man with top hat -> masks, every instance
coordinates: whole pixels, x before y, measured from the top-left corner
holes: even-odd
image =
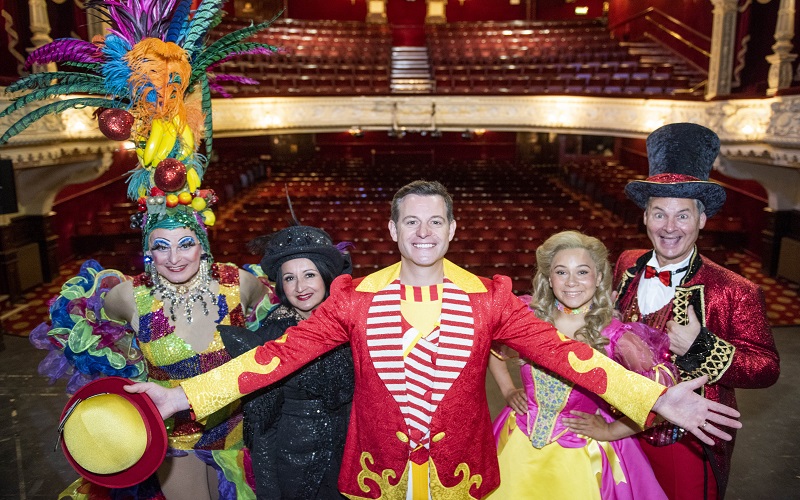
[[[719,137],[712,131],[695,123],[675,123],[656,129],[646,140],[650,175],[645,181],[631,181],[624,191],[644,212],[644,222],[653,250],[631,250],[623,252],[616,264],[617,306],[625,321],[640,321],[664,332],[670,338],[670,350],[684,380],[708,377],[702,393],[710,400],[736,408],[734,388],[764,388],[776,383],[779,373],[779,359],[766,315],[763,294],[758,286],[700,255],[696,246],[698,236],[706,221],[720,210],[726,198],[725,188],[707,179],[720,147]],[[678,427],[665,422],[642,433],[638,436],[660,483],[670,499],[723,498],[727,484],[734,441],[717,440],[710,446]]]
[[[388,228],[400,251],[401,262],[360,279],[340,275],[332,284],[330,297],[307,319],[280,338],[249,351],[220,368],[170,389],[147,383],[127,387],[132,392],[148,392],[164,416],[191,407],[198,418],[231,401],[282,378],[328,350],[350,341],[355,371],[355,393],[339,480],[339,490],[351,499],[481,499],[498,486],[500,479],[485,390],[485,376],[491,346],[494,341],[509,345],[525,357],[598,394],[643,426],[650,420],[652,410],[696,433],[705,443],[730,437],[720,426],[738,426],[738,412],[693,394],[705,379],[683,383],[668,389],[621,367],[587,345],[569,340],[536,316],[512,293],[510,278],[501,275],[488,280],[474,275],[443,258],[456,230],[451,197],[439,182],[416,181],[401,188],[394,196]]]

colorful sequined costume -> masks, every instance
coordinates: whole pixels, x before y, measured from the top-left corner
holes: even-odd
[[[348,346],[342,345],[311,363],[286,379],[243,399],[245,419],[245,442],[251,453],[258,497],[266,499],[301,500],[328,500],[341,499],[337,485],[354,388],[353,360]],[[255,332],[239,328],[221,328],[222,339],[231,355],[238,356],[264,343],[281,337],[289,327],[297,325],[303,318],[291,307],[279,305],[272,309]]]
[[[148,274],[143,274],[134,278],[134,293],[139,321],[137,339],[147,364],[148,380],[167,387],[174,387],[184,380],[206,372],[229,361],[231,357],[225,348],[218,330],[208,348],[198,353],[185,341],[174,333],[175,328],[169,322],[162,302],[151,294],[151,288],[147,286]],[[192,420],[188,412],[181,412],[165,422],[169,431],[169,446],[178,453],[194,450],[207,462],[211,456],[218,471],[222,471],[226,479],[232,483],[226,487],[236,489],[228,492],[231,498],[246,498],[253,495],[244,478],[243,425],[243,416],[240,402],[235,402],[198,421]],[[220,325],[245,326],[245,320],[239,296],[239,268],[228,264],[213,264],[212,275],[219,283],[218,301],[219,316],[216,322]]]
[[[441,317],[436,326],[439,350],[432,370],[427,373],[433,379],[435,396],[421,395],[431,403],[432,415],[425,435],[414,435],[402,412],[408,398],[400,389],[409,375],[397,366],[403,366],[400,263],[358,280],[340,275],[332,284],[330,297],[310,316],[279,339],[245,353],[224,366],[180,384],[198,417],[203,417],[249,393],[280,380],[319,355],[349,341],[353,355],[356,381],[352,412],[339,481],[339,490],[350,498],[406,499],[409,481],[410,463],[427,466],[425,476],[415,476],[414,483],[428,483],[431,499],[482,498],[499,485],[500,479],[484,384],[490,347],[494,341],[509,345],[524,356],[598,394],[642,425],[648,420],[652,406],[665,388],[623,368],[589,346],[560,336],[552,326],[540,320],[512,293],[510,279],[501,275],[491,279],[480,278],[445,260]],[[428,446],[413,443],[418,438]]]
[[[646,316],[639,314],[637,291],[646,264],[652,257],[654,251],[636,250],[623,252],[616,265],[615,280],[619,293],[617,306],[626,321],[640,321],[663,331],[668,320],[685,321],[689,305],[693,306],[702,327],[699,335],[687,353],[674,359],[684,381],[708,374],[709,382],[704,388],[705,397],[736,409],[735,388],[757,389],[767,387],[775,383],[779,375],[779,358],[767,319],[763,292],[755,284],[699,255],[696,247],[690,259],[688,271],[675,291],[675,297],[664,309]],[[649,456],[662,454],[664,449],[674,446],[690,446],[700,450],[710,465],[717,483],[718,497],[723,498],[726,489],[735,440],[728,441],[716,440],[713,448],[701,444],[694,436],[687,434],[679,442],[663,447],[651,446],[643,441],[642,447]],[[689,498],[703,498],[702,485],[699,492],[688,492],[682,477],[666,477],[658,467],[654,467],[656,475],[669,497],[685,495]],[[730,433],[735,436],[735,429],[725,429]]]
[[[490,495],[489,499],[561,499],[576,498],[588,500],[632,499],[651,500],[666,499],[636,438],[630,437],[610,442],[603,442],[577,435],[569,431],[560,419],[576,417],[569,412],[575,410],[593,414],[599,409],[604,418],[609,422],[613,420],[608,407],[599,397],[558,377],[534,365],[524,363],[521,367],[521,377],[528,401],[528,413],[517,414],[507,406],[494,422],[494,433],[497,440],[501,482],[499,488]],[[659,363],[648,347],[652,343],[640,344],[629,337],[636,335],[646,339],[650,336],[646,326],[638,323],[624,324],[616,319],[601,333],[611,341],[604,347],[609,357],[625,365],[623,352],[630,348],[647,349],[645,355],[652,358],[652,364]],[[616,349],[621,342],[626,344],[626,348]]]

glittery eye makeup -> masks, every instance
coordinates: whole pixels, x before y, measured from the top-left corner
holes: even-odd
[[[181,249],[186,249],[194,247],[196,245],[196,241],[192,237],[188,236],[181,238],[178,243],[178,247]]]
[[[163,238],[155,238],[151,246],[150,251],[161,251],[168,250],[171,245],[169,241]]]

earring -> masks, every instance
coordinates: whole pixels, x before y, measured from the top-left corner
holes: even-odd
[[[149,275],[150,281],[154,285],[159,284],[159,276],[155,265],[152,263],[153,261],[152,257],[148,255],[145,258],[145,267],[146,271]]]
[[[144,263],[145,284],[148,287],[152,288],[154,285],[154,276],[155,266],[152,265],[152,258],[150,255],[146,254],[143,259]]]

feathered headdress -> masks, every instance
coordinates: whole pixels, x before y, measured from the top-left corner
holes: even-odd
[[[199,189],[212,149],[211,90],[223,92],[220,81],[235,80],[239,83],[256,84],[252,79],[213,74],[214,67],[241,54],[271,53],[277,49],[267,44],[243,41],[269,26],[270,21],[236,30],[207,45],[208,32],[221,20],[223,0],[203,0],[196,11],[191,11],[192,0],[88,0],[86,7],[110,25],[106,37],[97,36],[90,42],[72,38],[58,39],[35,50],[28,58],[25,69],[54,62],[72,69],[31,74],[8,87],[6,92],[31,91],[0,112],[0,119],[33,103],[59,96],[75,96],[68,99],[47,103],[27,113],[0,136],[1,145],[43,117],[72,108],[97,107],[98,127],[110,140],[133,140],[139,161],[128,180],[128,198],[139,202],[140,215],[135,221],[146,231],[157,220],[182,212],[194,219],[195,211],[206,226],[214,224],[214,213],[207,207],[215,199],[212,191]],[[205,155],[198,152],[202,140],[205,144]]]

